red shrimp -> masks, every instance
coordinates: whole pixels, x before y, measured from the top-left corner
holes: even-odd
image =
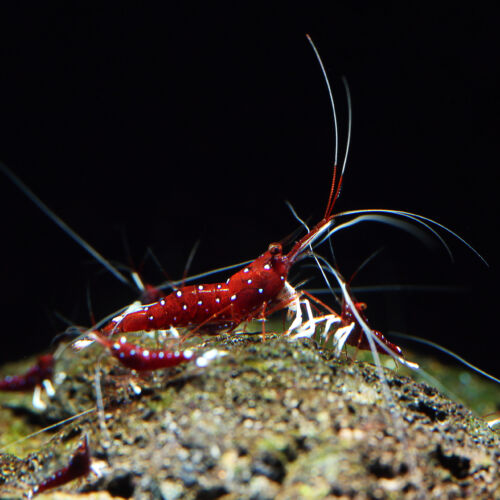
[[[147,371],[173,367],[194,359],[194,354],[191,350],[179,351],[175,351],[156,349],[146,349],[126,342],[125,336],[116,341],[103,337],[98,334],[94,333],[90,337],[98,342],[108,348],[114,357],[120,361],[120,363],[129,368],[138,371]]]
[[[103,334],[108,334],[147,330],[165,329],[171,327],[191,327],[208,331],[232,330],[241,323],[256,318],[264,318],[268,309],[276,310],[289,304],[290,300],[288,293],[284,290],[290,268],[296,262],[315,240],[328,230],[334,219],[330,214],[333,204],[331,205],[322,221],[297,242],[289,253],[284,254],[281,243],[272,243],[266,252],[232,276],[224,283],[183,286],[157,302],[139,307],[138,310],[116,317],[101,330]]]
[[[375,357],[376,352],[389,355],[402,364],[412,369],[418,369],[419,365],[404,358],[403,353],[400,347],[386,339],[382,333],[373,329],[369,326],[365,311],[367,307],[365,303],[357,301],[347,283],[340,273],[330,265],[328,269],[335,277],[340,287],[342,294],[342,311],[340,321],[341,326],[334,332],[334,343],[337,354],[339,354],[345,344],[350,345],[362,350],[371,350]],[[327,340],[330,338],[331,334],[327,334]]]
[[[55,357],[51,354],[47,354],[38,357],[36,364],[29,369],[26,373],[18,375],[8,376],[0,380],[0,391],[26,391],[33,390],[33,406],[40,410],[46,409],[46,405],[41,398],[42,386],[50,398],[56,393],[52,384],[54,373]]]
[[[33,366],[24,374],[11,376],[7,376],[3,379],[0,380],[0,391],[22,391],[31,390],[38,386],[41,386],[45,380],[51,381],[53,377],[55,360],[52,354],[38,356],[37,363]]]
[[[366,336],[363,330],[362,326],[356,318],[348,302],[344,298],[342,306],[342,322],[344,326],[353,324],[353,328],[346,340],[346,344],[350,345],[362,350],[369,350],[370,346]],[[382,333],[371,328],[373,334],[377,337],[384,346],[384,347],[376,343],[377,351],[383,354],[387,354],[387,348],[397,356],[402,357],[402,351],[400,347],[386,339]],[[351,298],[355,301],[354,304],[356,311],[366,324],[369,325],[368,320],[364,311],[367,309],[366,303],[357,301],[348,288],[349,293],[351,293]]]
[[[87,435],[78,447],[73,455],[72,455],[68,465],[60,469],[43,481],[32,488],[28,494],[28,498],[32,498],[32,497],[50,489],[63,485],[77,478],[86,476],[92,471],[90,451]]]

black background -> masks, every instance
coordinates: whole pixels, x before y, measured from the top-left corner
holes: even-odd
[[[334,242],[340,270],[348,277],[373,250],[386,249],[355,278],[354,285],[425,285],[425,290],[357,294],[368,302],[370,323],[382,331],[398,330],[437,341],[498,375],[497,279],[499,258],[497,189],[499,109],[497,16],[481,8],[414,9],[346,6],[290,8],[273,6],[232,9],[220,6],[87,6],[72,4],[66,7],[26,6],[1,13],[0,156],[50,207],[109,259],[128,264],[121,235],[124,227],[136,267],[150,246],[171,278],[180,278],[192,245],[202,240],[189,273],[196,273],[253,258],[298,226],[283,202],[289,200],[300,215],[314,222],[320,219],[327,199],[333,154],[330,106],[318,64],[304,34],[311,33],[325,62],[338,106],[342,153],[347,125],[346,99],[340,76],[345,75],[351,90],[353,106],[352,146],[344,188],[336,209],[395,208],[424,214],[452,228],[474,246],[490,263],[490,270],[462,245],[447,237],[456,258],[453,265],[441,247],[430,249],[400,231],[368,223],[338,235]],[[7,179],[0,179],[0,205],[2,221],[0,325],[4,359],[14,359],[46,347],[52,337],[66,326],[53,316],[56,310],[77,324],[91,324],[85,296],[88,288],[97,319],[135,298],[134,292],[100,270],[90,257],[40,213]],[[143,269],[147,280],[161,282],[165,275],[150,263]],[[303,267],[291,276],[294,283],[316,272]],[[447,285],[469,291],[438,293],[431,287]]]

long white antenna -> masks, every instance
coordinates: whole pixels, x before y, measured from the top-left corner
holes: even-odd
[[[336,110],[335,106],[332,92],[330,84],[322,60],[316,47],[310,36],[307,33],[306,36],[315,54],[320,66],[324,79],[326,83],[330,101],[333,115],[333,124],[335,140],[334,163],[335,167],[338,163],[338,130]],[[345,167],[345,161],[344,164]]]
[[[347,141],[345,154],[341,171],[341,176],[343,176],[345,171],[346,166],[349,152],[351,139],[352,121],[352,107],[350,90],[346,79],[343,75],[342,80],[345,88],[347,101],[348,111],[348,124]]]
[[[99,262],[111,273],[118,279],[125,284],[130,285],[129,281],[120,273],[116,267],[111,264],[108,260],[84,240],[42,201],[38,196],[33,193],[29,187],[4,164],[0,161],[0,171],[4,173],[39,209],[75,241],[93,257]]]

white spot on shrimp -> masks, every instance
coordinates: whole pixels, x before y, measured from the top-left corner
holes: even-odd
[[[178,290],[176,293],[177,297],[181,297],[182,295],[182,291]]]
[[[243,271],[244,273],[248,273],[249,272],[249,268],[245,268]]]
[[[221,299],[218,297],[216,297],[215,301],[216,303],[220,303]]]
[[[124,336],[120,337],[120,342],[121,344],[125,344],[126,342],[126,338],[127,337]]]
[[[187,308],[188,308],[186,304],[185,303],[182,307],[183,310],[187,310]]]
[[[230,280],[229,278],[226,282],[226,284],[229,284]]]
[[[165,354],[162,350],[158,355],[159,358],[162,359],[164,358]]]
[[[217,289],[221,289],[221,284],[217,284]]]
[[[165,299],[161,299],[160,302],[160,304],[161,306],[165,306],[166,303]]]
[[[119,350],[120,348],[120,344],[118,343],[114,343],[113,345],[113,349],[115,350]]]
[[[282,281],[286,278],[284,276],[280,276],[280,278]]]
[[[183,352],[183,354],[184,358],[189,359],[193,357],[194,353],[192,350],[187,350]],[[175,353],[176,358],[180,356],[180,354],[177,350]]]
[[[202,306],[203,304],[203,303],[201,300],[197,302],[198,307],[199,306]]]
[[[177,321],[177,317],[175,315],[173,318],[173,322],[176,322]]]
[[[266,264],[262,267],[265,267],[263,268],[267,270],[271,269],[271,266],[268,264]]]
[[[264,290],[261,288],[258,289],[259,294],[262,294]]]
[[[132,356],[135,356],[136,352],[135,349],[133,349],[130,351],[130,355]]]
[[[199,285],[198,288],[199,290],[203,290],[204,286],[203,288],[203,285]]]
[[[253,283],[252,282],[252,279],[248,279],[247,282],[249,284]]]
[[[155,316],[152,315],[148,316],[148,320],[151,321],[155,320],[154,319],[154,317]]]
[[[232,295],[230,299],[232,301],[236,300],[237,296],[236,295]]]
[[[148,350],[144,350],[142,353],[142,355],[144,358],[148,358],[150,353]]]

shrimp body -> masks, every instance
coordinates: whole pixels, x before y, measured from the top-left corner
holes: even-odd
[[[90,449],[88,443],[88,439],[86,436],[84,440],[79,446],[71,457],[68,465],[57,471],[52,475],[31,489],[27,496],[29,498],[44,492],[48,490],[65,484],[77,478],[85,476],[92,470],[91,463]]]
[[[357,320],[348,303],[344,300],[342,308],[342,323],[345,325],[353,325],[352,329],[349,335],[346,339],[345,343],[352,346],[356,347],[361,350],[370,350],[370,345],[367,337],[362,327],[361,323]],[[391,352],[400,358],[404,355],[401,348],[387,339],[380,331],[371,329],[371,331],[385,347],[375,342],[375,346],[378,352],[382,354],[388,354],[390,350]],[[368,325],[368,321],[364,312],[366,309],[366,304],[363,302],[354,302],[354,305],[358,313],[366,324]]]
[[[187,362],[192,360],[194,356],[193,352],[189,350],[183,351],[174,351],[158,349],[147,349],[131,344],[127,343],[125,337],[121,337],[117,342],[94,333],[92,338],[109,349],[113,356],[120,361],[120,363],[128,368],[138,371],[148,371],[174,367],[182,363]]]
[[[154,330],[172,327],[197,327],[208,331],[231,330],[242,322],[264,314],[267,306],[275,303],[285,284],[290,266],[290,259],[283,253],[281,244],[274,243],[269,246],[268,250],[246,267],[234,274],[224,283],[219,283],[184,286],[156,302],[142,306],[138,310],[116,317],[100,331],[105,335],[145,330]]]
[[[25,374],[8,376],[0,380],[0,391],[24,391],[31,390],[38,386],[41,386],[44,381],[48,380],[52,380],[54,369],[54,357],[50,354],[38,356],[37,363],[28,370]]]

